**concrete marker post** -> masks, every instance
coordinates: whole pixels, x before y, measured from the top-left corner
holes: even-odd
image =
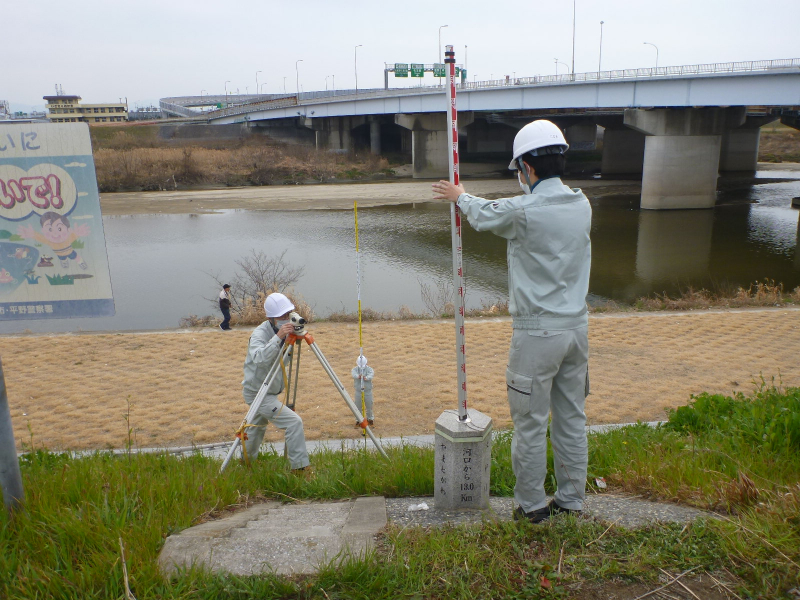
[[[1,360],[0,361],[0,488],[2,492],[4,503],[10,513],[22,508],[24,501],[24,492],[16,449],[10,411]]]
[[[453,281],[457,296],[455,310],[458,398],[457,411],[444,411],[436,421],[435,432],[434,502],[437,509],[445,510],[464,509],[486,509],[489,505],[492,419],[478,411],[467,409],[466,361],[464,320],[465,314],[465,292],[462,261],[462,223],[460,210],[455,203],[451,203],[451,232],[453,252]],[[453,46],[447,45],[445,55],[445,63],[448,69],[447,93],[448,137],[448,151],[451,183],[459,185],[457,112],[456,101],[455,61]]]

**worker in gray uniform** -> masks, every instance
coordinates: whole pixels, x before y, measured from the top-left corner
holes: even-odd
[[[272,293],[265,299],[264,308],[268,320],[259,325],[253,332],[250,338],[244,366],[243,394],[245,402],[250,405],[258,393],[278,355],[288,335],[293,332],[293,326],[289,320],[289,314],[295,308],[292,302],[282,293]],[[282,403],[277,396],[284,388],[283,378],[279,375],[271,383],[256,415],[250,422],[255,426],[246,428],[247,439],[243,441],[247,456],[252,460],[258,455],[268,422],[272,422],[276,427],[285,431],[285,440],[289,462],[294,471],[309,471],[310,462],[305,442],[302,418]]]
[[[591,263],[590,240],[591,208],[587,198],[579,189],[570,189],[561,182],[568,145],[560,129],[550,121],[538,120],[524,126],[515,137],[510,170],[516,169],[523,195],[492,201],[468,195],[463,186],[444,181],[433,184],[435,198],[456,202],[472,227],[479,231],[488,231],[507,239],[507,258],[509,273],[509,311],[513,318],[513,331],[506,375],[508,401],[514,426],[512,445],[512,465],[516,477],[514,518],[540,522],[557,513],[582,511],[587,471],[587,444],[584,406],[588,391],[588,312],[586,303]],[[550,437],[558,489],[549,503],[544,490],[547,456],[546,432],[551,413]]]
[[[373,399],[373,387],[374,369],[367,365],[367,359],[364,355],[360,355],[357,360],[357,365],[350,371],[354,381],[355,395],[356,404],[361,399],[362,389],[363,388],[366,417],[370,427],[374,426]],[[355,425],[360,428],[360,422]]]

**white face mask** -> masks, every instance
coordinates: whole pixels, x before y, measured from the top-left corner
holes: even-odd
[[[289,319],[281,320],[277,320],[276,318],[275,324],[278,329],[280,329],[282,326],[287,324],[291,322],[290,321]]]
[[[531,193],[531,191],[529,187],[526,183],[523,183],[522,176],[522,172],[518,170],[518,179],[520,187],[524,194],[526,194],[526,195]]]

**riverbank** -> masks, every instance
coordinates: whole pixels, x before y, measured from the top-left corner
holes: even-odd
[[[155,332],[3,336],[0,345],[17,445],[58,449],[123,448],[129,441],[141,447],[191,445],[229,440],[247,410],[241,397],[242,366],[251,326],[228,332],[208,329]],[[586,409],[589,424],[662,420],[665,408],[686,405],[692,394],[750,392],[758,378],[779,376],[785,386],[800,386],[800,309],[755,309],[740,311],[592,315],[590,322],[590,367],[592,391]],[[455,356],[452,350],[452,321],[395,321],[364,324],[364,351],[375,370],[376,435],[401,436],[432,433],[434,421],[442,411],[455,406]],[[510,318],[470,320],[467,324],[469,405],[491,416],[498,430],[511,425],[505,394],[505,367],[511,332]],[[308,439],[354,438],[360,435],[346,406],[312,355],[305,349],[297,401]],[[358,354],[358,326],[350,323],[319,323],[310,328],[318,344],[349,391],[353,388],[349,373]],[[266,440],[282,440],[282,434],[270,426]],[[58,373],[49,365],[58,356]]]
[[[109,216],[144,214],[201,214],[218,212],[224,210],[314,210],[351,209],[356,200],[360,208],[432,202],[431,180],[401,179],[387,182],[257,186],[171,190],[167,191],[101,193],[101,207],[104,215]],[[563,180],[568,186],[582,188],[593,201],[607,196],[636,195],[641,194],[641,181],[637,179],[575,179],[567,177]],[[469,179],[463,182],[469,192],[491,200],[520,194],[518,182],[513,178],[489,179]],[[800,163],[761,163],[758,170],[800,172]],[[738,180],[730,185],[741,185]]]
[[[101,195],[101,207],[104,215],[212,213],[223,210],[306,210],[353,209],[353,201],[358,201],[360,207],[368,207],[432,202],[431,181],[402,180],[394,182],[267,186],[150,192],[105,193]],[[518,195],[520,191],[517,179],[483,179],[465,182],[470,193],[491,199]],[[566,180],[567,184],[591,190],[595,196],[637,192],[641,182],[620,180],[588,180],[574,181]]]

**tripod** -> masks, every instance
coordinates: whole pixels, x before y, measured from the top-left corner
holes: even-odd
[[[258,393],[252,403],[240,427],[239,431],[243,433],[257,413],[266,395],[268,389],[277,375],[284,368],[284,358],[296,344],[297,346],[297,360],[294,391],[296,396],[297,379],[299,375],[300,353],[301,343],[305,341],[318,360],[362,428],[369,436],[373,443],[380,452],[384,458],[388,458],[380,443],[375,437],[366,420],[358,409],[322,352],[319,348],[310,334],[304,331],[304,327],[295,327],[295,332],[289,335],[269,371]],[[220,468],[220,472],[223,472],[241,443],[244,435],[237,435]],[[289,391],[287,386],[286,405],[293,409],[294,401],[289,405]],[[291,361],[288,372],[291,373]]]

